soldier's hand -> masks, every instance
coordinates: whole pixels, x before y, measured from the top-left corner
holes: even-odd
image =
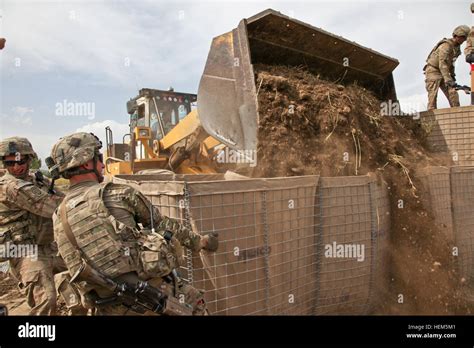
[[[218,248],[218,233],[212,232],[211,233],[205,234],[201,239],[201,248],[208,251],[215,252]]]
[[[473,53],[469,53],[471,54],[466,55],[466,62],[471,64],[474,63],[474,55]]]
[[[456,82],[453,80],[449,80],[451,81],[447,81],[446,84],[448,87],[454,88],[456,86]]]

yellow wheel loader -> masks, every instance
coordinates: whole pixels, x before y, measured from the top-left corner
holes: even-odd
[[[197,95],[150,89],[141,89],[137,97],[126,103],[130,117],[130,133],[124,137],[122,144],[114,144],[111,129],[107,130],[106,175],[130,174],[149,169],[165,169],[184,174],[214,173],[220,170],[216,157],[225,147],[242,154],[255,153],[257,148],[257,132],[259,121],[256,80],[253,68],[255,64],[302,66],[326,79],[344,84],[355,82],[373,92],[382,100],[397,100],[392,72],[398,64],[397,60],[355,43],[269,9],[240,22],[236,28],[213,39],[203,74],[201,78]],[[192,107],[197,101],[197,108]]]

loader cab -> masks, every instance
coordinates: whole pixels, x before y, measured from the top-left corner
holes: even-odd
[[[183,119],[196,107],[197,95],[193,94],[175,92],[171,87],[168,91],[144,88],[140,90],[138,95],[127,102],[127,112],[130,118],[130,132],[122,137],[122,143],[114,144],[111,127],[106,127],[106,171],[107,175],[125,174],[135,172],[144,169],[164,168],[168,163],[170,154],[166,150],[160,149],[159,142]]]
[[[151,131],[151,140],[161,140],[171,130],[188,114],[195,108],[197,95],[193,94],[181,93],[175,92],[171,87],[168,91],[144,88],[139,91],[139,95],[127,102],[127,111],[130,116],[130,132],[132,135],[136,127],[149,127]]]

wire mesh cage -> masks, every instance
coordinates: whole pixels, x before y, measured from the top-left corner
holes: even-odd
[[[164,215],[179,219],[201,234],[219,232],[219,249],[215,254],[203,251],[197,254],[188,253],[187,261],[181,270],[182,276],[196,287],[205,290],[208,307],[214,315],[303,315],[326,314],[360,314],[368,312],[376,294],[374,285],[386,270],[385,252],[389,225],[389,207],[386,189],[367,176],[355,177],[323,178],[315,176],[263,179],[225,180],[217,176],[173,176],[173,180],[163,180],[159,176],[123,176],[114,180],[134,185],[150,198]]]

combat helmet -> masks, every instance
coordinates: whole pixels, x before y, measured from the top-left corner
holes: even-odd
[[[95,161],[100,154],[100,150],[102,147],[102,142],[92,133],[78,132],[62,138],[53,146],[50,157],[45,160],[52,175],[54,171],[66,178],[70,178],[71,175],[86,173],[95,171],[95,168],[91,170],[73,170],[76,168],[87,163],[91,160]]]
[[[16,155],[20,154],[24,156],[28,156],[32,158],[37,159],[37,155],[33,149],[31,144],[27,138],[19,137],[11,137],[5,139],[0,142],[0,160],[3,161],[6,156],[12,155]]]
[[[453,32],[453,37],[456,36],[463,36],[467,38],[471,30],[469,26],[465,25],[461,25],[457,27],[456,27]]]

